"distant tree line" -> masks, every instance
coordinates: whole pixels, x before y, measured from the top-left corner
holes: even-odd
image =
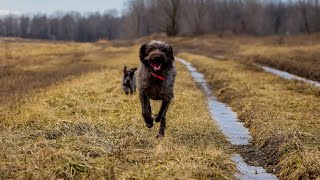
[[[99,39],[126,39],[135,38],[148,35],[155,33],[165,32],[168,36],[185,35],[198,35],[206,33],[219,33],[228,32],[236,34],[266,35],[279,34],[296,34],[320,32],[320,4],[319,0],[294,0],[290,1],[270,0],[128,0],[126,10],[122,16],[117,16],[113,13],[93,13],[89,15],[83,15],[73,12],[57,15],[51,15],[17,16],[10,15],[0,18],[0,36],[15,36],[27,38],[33,38],[59,40],[90,41],[95,41]]]
[[[1,18],[0,19],[0,36],[14,36],[26,38],[46,39],[55,40],[62,40],[85,41],[95,41],[99,39],[112,39],[119,38],[120,27],[121,18],[115,16],[111,13],[99,14],[101,13],[94,13],[86,16],[73,12],[63,14],[59,14],[52,16],[41,14],[30,17],[31,16],[15,16],[11,15]]]
[[[125,35],[130,38],[137,37],[159,32],[165,32],[169,35],[196,35],[215,32],[215,33],[228,32],[238,34],[267,35],[274,34],[292,34],[320,32],[320,4],[319,0],[251,0],[131,0],[128,5],[128,12],[122,18],[127,26],[121,30],[126,32]]]

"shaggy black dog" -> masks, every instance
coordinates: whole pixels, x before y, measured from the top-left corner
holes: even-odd
[[[152,116],[152,113],[150,103],[150,99],[155,100],[161,100],[162,104],[159,113],[155,117],[155,121],[160,123],[159,133],[158,133],[157,137],[163,137],[166,126],[166,113],[168,109],[170,103],[173,98],[174,94],[174,83],[176,74],[176,70],[174,66],[174,59],[173,50],[171,46],[163,42],[159,41],[153,41],[142,45],[140,49],[140,59],[141,63],[140,68],[138,79],[138,86],[140,99],[142,107],[142,115],[148,128],[152,128],[154,119]]]
[[[135,70],[136,72],[137,68],[132,68],[129,70],[128,71],[126,66],[124,66],[123,73],[123,75],[122,86],[125,93],[126,94],[130,94],[128,93],[133,94],[136,90],[136,85]]]

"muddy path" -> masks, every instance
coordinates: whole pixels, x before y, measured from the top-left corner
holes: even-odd
[[[272,180],[278,178],[273,174],[268,172],[261,166],[249,165],[243,157],[243,148],[247,148],[251,146],[251,142],[252,138],[248,130],[243,123],[239,121],[235,112],[226,104],[221,102],[212,94],[212,90],[209,86],[202,73],[198,72],[196,68],[192,66],[192,64],[183,59],[175,58],[180,62],[186,66],[188,70],[191,74],[193,78],[198,84],[207,96],[208,103],[208,107],[213,119],[216,121],[220,129],[234,147],[239,153],[234,155],[232,159],[236,165],[239,173],[235,174],[236,178],[241,179],[263,179]]]

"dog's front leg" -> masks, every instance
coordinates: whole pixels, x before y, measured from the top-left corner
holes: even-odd
[[[140,98],[142,110],[142,115],[145,121],[147,127],[150,128],[153,126],[153,119],[151,115],[151,109],[150,102],[150,98],[149,98],[146,96],[142,94],[141,93]]]
[[[157,122],[161,121],[160,122],[159,132],[157,136],[159,138],[164,136],[164,132],[166,128],[166,113],[168,109],[170,102],[171,101],[162,101],[162,104],[159,112],[157,116],[156,117],[156,122]]]
[[[129,88],[127,87],[123,87],[123,89],[126,95],[130,94],[129,93]]]

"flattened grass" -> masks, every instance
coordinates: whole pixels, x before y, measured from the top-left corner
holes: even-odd
[[[123,48],[126,53],[120,52],[113,48],[109,49],[104,48],[87,56],[87,60],[103,64],[105,68],[100,71],[86,74],[49,86],[41,91],[27,97],[14,111],[6,112],[6,118],[1,122],[0,143],[0,177],[7,178],[88,178],[95,179],[103,177],[109,179],[171,179],[175,178],[186,179],[232,179],[235,168],[229,157],[228,143],[209,116],[204,95],[196,86],[186,69],[182,65],[177,64],[178,72],[175,90],[175,99],[168,112],[168,126],[165,138],[161,140],[156,139],[158,124],[150,130],[145,127],[140,113],[140,105],[137,95],[127,96],[121,91],[120,81],[121,83],[123,64],[130,67],[138,65],[138,47],[132,48]],[[159,103],[153,103],[155,114],[159,107]]]
[[[237,112],[239,116],[250,130],[254,138],[254,145],[262,154],[258,155],[263,163],[271,170],[275,169],[278,176],[283,179],[314,179],[319,178],[320,172],[320,135],[319,131],[320,127],[320,97],[312,93],[301,93],[295,90],[303,84],[293,81],[289,82],[273,75],[261,71],[253,66],[249,67],[238,62],[229,60],[221,61],[202,56],[184,53],[179,56],[191,62],[201,72],[205,74],[208,81],[213,87],[215,94],[223,101],[229,104]],[[307,90],[313,88],[303,85]]]

